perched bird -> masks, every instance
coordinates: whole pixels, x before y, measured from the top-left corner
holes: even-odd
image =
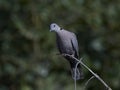
[[[57,23],[52,23],[50,26],[50,31],[54,31],[56,34],[56,40],[57,44],[60,54],[67,54],[72,55],[76,58],[79,59],[79,56],[78,51],[79,53],[78,49],[79,51],[78,42],[76,36],[74,33],[63,29],[56,24]],[[75,73],[75,67],[77,63],[77,61],[72,58],[68,56],[64,56],[64,58],[68,60],[70,64],[71,68],[71,71],[73,79],[77,80],[82,79],[83,79],[83,73],[80,65],[79,64],[76,70],[76,77],[74,73]]]

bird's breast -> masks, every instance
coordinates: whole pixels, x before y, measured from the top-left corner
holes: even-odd
[[[66,38],[62,39],[59,39],[59,40],[57,44],[59,44],[59,49],[60,49],[62,53],[71,54],[73,53],[73,48],[72,47],[71,40]]]

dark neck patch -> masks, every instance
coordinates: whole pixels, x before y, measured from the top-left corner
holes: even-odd
[[[60,30],[63,30],[63,28],[60,28]]]

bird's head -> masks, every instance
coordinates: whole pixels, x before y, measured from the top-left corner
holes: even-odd
[[[56,32],[60,30],[60,28],[56,23],[52,23],[50,26],[50,30],[51,32],[54,31]]]

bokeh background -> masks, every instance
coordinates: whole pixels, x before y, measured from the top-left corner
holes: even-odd
[[[84,58],[83,62],[88,66],[95,72],[114,90],[120,90],[120,0],[0,0],[0,90],[74,90],[74,82],[71,76],[69,64],[65,59],[58,55],[56,55],[58,52],[55,41],[55,34],[50,32],[49,31],[49,25],[54,22],[58,24],[62,27],[72,32],[76,33],[79,42],[80,56]],[[86,88],[86,90],[105,90],[105,87],[97,79],[93,79]],[[84,68],[83,68],[85,76],[83,80],[77,81],[77,90],[84,90],[84,87],[87,80],[92,76],[90,72]]]

